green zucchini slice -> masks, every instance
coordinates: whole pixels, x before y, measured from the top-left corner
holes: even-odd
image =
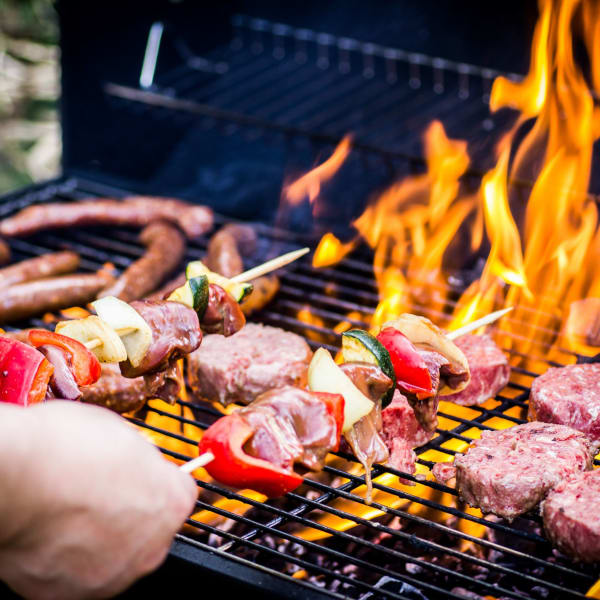
[[[227,292],[239,303],[251,293],[254,286],[250,283],[242,283],[234,282],[227,278],[217,273],[210,271],[210,269],[200,261],[189,262],[186,268],[186,277],[189,279],[202,275],[206,275],[209,283],[215,284],[221,287]]]
[[[200,319],[204,316],[208,303],[208,295],[209,283],[206,275],[202,275],[189,278],[184,285],[174,290],[168,298],[168,300],[178,302],[192,308],[197,312]]]

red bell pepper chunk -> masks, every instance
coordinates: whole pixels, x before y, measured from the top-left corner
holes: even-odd
[[[215,458],[205,468],[212,477],[223,484],[241,489],[249,488],[264,494],[269,497],[278,497],[298,487],[304,479],[293,471],[283,469],[265,460],[251,456],[244,451],[243,446],[250,439],[254,432],[253,428],[238,414],[233,413],[217,420],[204,434],[199,444],[199,453],[211,452]]]
[[[101,366],[96,356],[77,340],[46,330],[31,330],[28,335],[28,339],[33,346],[38,347],[47,344],[53,345],[59,347],[70,355],[71,361],[70,368],[76,383],[79,386],[91,385],[97,381],[101,374]]]
[[[344,419],[345,400],[341,394],[337,394],[322,392],[310,392],[323,401],[327,406],[329,414],[333,416],[336,424],[336,438],[338,442],[336,446],[331,448],[331,451],[336,452],[339,448],[339,442],[341,438]]]
[[[426,362],[409,339],[394,327],[386,327],[377,336],[378,341],[388,350],[396,376],[398,389],[416,394],[419,399],[430,397],[435,393],[428,368]]]
[[[30,346],[19,341],[4,337],[0,337],[0,401],[25,406],[41,402],[45,397],[49,380],[53,372],[53,367],[40,352]]]

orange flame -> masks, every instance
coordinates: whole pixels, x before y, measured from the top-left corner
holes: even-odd
[[[520,83],[499,76],[493,84],[490,101],[491,112],[506,107],[518,110],[517,122],[498,144],[498,162],[483,178],[478,195],[462,196],[461,179],[469,164],[466,142],[448,139],[440,122],[431,123],[424,135],[427,172],[390,185],[353,223],[362,238],[374,249],[374,271],[381,299],[372,319],[374,326],[417,303],[439,312],[445,310],[449,297],[444,264],[450,254],[477,252],[486,241],[491,248],[480,278],[467,289],[456,306],[451,325],[455,327],[503,305],[517,306],[517,310],[504,322],[526,323],[520,330],[519,350],[526,352],[532,344],[573,344],[574,331],[581,337],[585,321],[594,329],[591,319],[569,309],[572,303],[587,297],[600,297],[600,278],[594,264],[600,250],[597,207],[587,193],[594,140],[600,136],[600,109],[594,105],[592,90],[600,91],[600,4],[585,0],[540,0],[540,15],[534,33],[529,73]],[[348,254],[356,241],[344,245],[331,234],[324,235],[315,255],[315,266],[331,265]],[[591,89],[575,60],[573,33],[578,17],[581,21],[582,40],[588,52]],[[514,187],[513,180],[536,178],[523,211],[516,220],[511,208],[527,190]],[[556,340],[557,321],[571,314],[571,325],[562,329],[566,340]],[[533,118],[533,125],[520,144],[514,144],[522,125]]]
[[[335,149],[331,157],[295,181],[284,188],[284,197],[293,205],[298,204],[304,199],[308,197],[311,204],[315,201],[320,192],[321,184],[331,179],[342,165],[348,156],[351,150],[351,136],[346,135],[341,141]]]
[[[356,240],[345,243],[341,242],[333,233],[327,233],[321,239],[315,251],[312,263],[314,267],[324,267],[333,265],[337,263],[354,249],[356,245]]]

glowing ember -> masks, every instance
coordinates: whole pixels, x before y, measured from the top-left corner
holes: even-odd
[[[322,341],[322,334],[320,330],[325,328],[324,322],[321,318],[314,314],[309,305],[305,305],[298,313],[297,316],[298,320],[306,324],[307,326],[304,333],[307,337],[315,341]]]

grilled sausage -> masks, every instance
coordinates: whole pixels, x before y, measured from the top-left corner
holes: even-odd
[[[146,385],[143,377],[127,378],[121,375],[118,366],[110,364],[103,364],[101,377],[96,383],[82,388],[82,401],[88,403],[105,407],[119,413],[124,413],[139,410],[146,402]]]
[[[128,267],[114,283],[101,292],[100,297],[111,295],[127,302],[140,299],[153,290],[177,267],[184,257],[186,246],[185,239],[178,229],[165,222],[156,222],[147,226],[140,234],[140,241],[147,249],[144,255]]]
[[[256,232],[251,226],[237,224],[231,224],[224,227],[212,236],[208,246],[206,261],[207,266],[212,270],[226,277],[230,278],[242,272],[244,268],[241,254],[250,256],[256,249]],[[242,311],[246,316],[260,310],[271,301],[279,289],[279,278],[275,275],[266,275],[253,281],[254,290],[241,304]]]
[[[224,276],[230,278],[242,272],[244,268],[243,262],[241,254],[248,255],[252,254],[256,248],[256,234],[253,228],[247,225],[231,224],[225,226],[212,236],[208,245],[205,263],[211,270]]]
[[[154,221],[164,220],[177,224],[189,238],[199,237],[211,229],[213,224],[213,213],[210,208],[198,205],[192,205],[176,199],[144,196],[131,196],[121,200],[111,199],[90,199],[74,203],[52,203],[29,206],[14,215],[0,222],[0,234],[10,237],[29,235],[41,230],[86,225],[116,225],[138,227],[143,227]]]
[[[11,251],[9,246],[5,241],[0,239],[0,264],[5,264],[9,262],[11,258]]]
[[[71,306],[84,304],[94,299],[110,280],[110,276],[103,272],[92,274],[78,274],[68,275],[22,283],[0,290],[0,323],[5,323],[34,316],[47,311],[52,311]]]
[[[275,274],[270,274],[258,278],[252,281],[254,287],[252,293],[244,299],[240,305],[243,313],[247,316],[262,309],[269,304],[279,290],[279,278]]]
[[[76,270],[79,264],[79,257],[76,253],[69,251],[61,251],[25,260],[7,267],[0,269],[0,288],[4,288],[16,284],[28,281],[59,275],[72,272]]]

